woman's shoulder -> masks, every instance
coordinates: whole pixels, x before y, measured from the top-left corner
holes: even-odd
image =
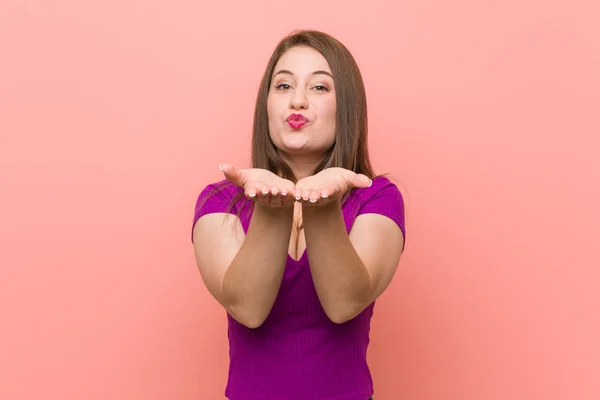
[[[242,190],[227,180],[225,179],[223,180],[210,183],[203,187],[198,197],[199,200],[214,196],[226,199],[231,199]]]
[[[393,195],[398,196],[401,200],[402,196],[398,187],[391,179],[384,175],[379,175],[372,178],[372,185],[365,188],[361,188],[356,190],[356,195],[359,200],[366,201],[375,197],[382,194]]]
[[[204,186],[197,198],[196,203],[196,219],[203,214],[213,212],[228,212],[232,210],[236,210],[239,205],[239,202],[245,198],[239,194],[244,194],[242,190],[227,180],[221,180],[223,181],[213,182]]]
[[[381,188],[392,185],[393,186],[397,187],[393,181],[385,175],[379,175],[377,176],[376,176],[372,179],[373,183],[370,188]]]
[[[356,216],[363,214],[379,214],[388,217],[397,223],[404,235],[406,234],[405,227],[405,206],[403,197],[398,187],[392,180],[385,176],[377,176],[372,179],[373,184],[369,187],[360,189],[356,196]]]

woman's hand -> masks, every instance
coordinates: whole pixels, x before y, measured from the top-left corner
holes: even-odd
[[[356,173],[352,171],[341,168],[327,168],[316,174],[302,179],[296,183],[294,197],[297,201],[301,202],[306,206],[321,206],[340,199],[346,192],[353,188],[365,188],[371,186],[372,180],[365,175]]]
[[[294,184],[291,180],[284,179],[267,170],[254,168],[248,169],[237,169],[228,164],[220,164],[219,167],[226,179],[244,190],[246,197],[262,205],[273,207],[292,207],[295,202],[294,193]]]

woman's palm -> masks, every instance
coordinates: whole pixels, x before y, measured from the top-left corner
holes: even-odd
[[[293,206],[295,200],[293,196],[295,184],[289,180],[280,177],[268,170],[256,168],[244,169],[239,170],[228,164],[221,164],[220,169],[224,174],[226,179],[244,190],[245,195],[249,198],[261,204],[273,207]]]

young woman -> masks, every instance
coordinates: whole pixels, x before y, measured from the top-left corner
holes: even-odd
[[[299,31],[283,39],[276,48],[266,68],[256,102],[252,141],[252,169],[237,169],[227,164],[220,164],[225,180],[207,186],[197,199],[192,235],[197,263],[206,287],[227,312],[230,364],[226,395],[230,400],[368,400],[373,394],[373,384],[366,357],[374,302],[388,286],[396,270],[404,245],[404,203],[398,188],[386,178],[374,174],[368,157],[366,95],[360,72],[351,54],[339,41],[324,33],[316,31]]]

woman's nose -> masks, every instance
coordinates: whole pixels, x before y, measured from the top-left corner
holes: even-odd
[[[308,107],[308,102],[306,97],[303,91],[299,90],[295,91],[291,99],[290,103],[290,107],[297,110],[298,109],[307,109]]]

